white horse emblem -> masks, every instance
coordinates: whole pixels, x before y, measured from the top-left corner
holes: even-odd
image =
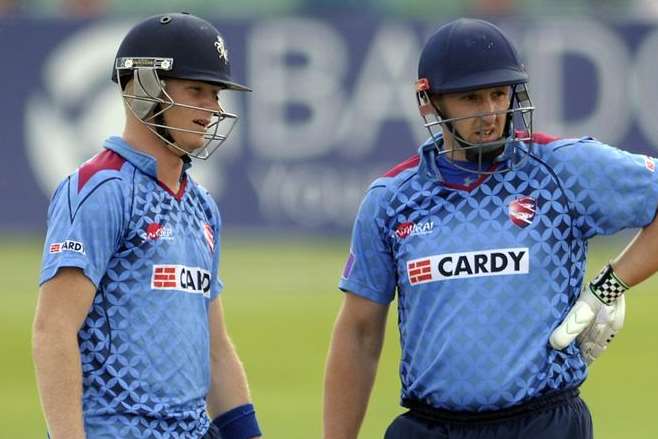
[[[225,47],[223,39],[218,34],[217,39],[217,40],[214,44],[219,54],[219,58],[224,60],[227,64],[228,62],[228,49]]]

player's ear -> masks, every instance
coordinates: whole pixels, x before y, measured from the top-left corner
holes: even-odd
[[[447,118],[445,109],[446,107],[446,100],[444,96],[444,95],[435,94],[431,94],[430,97],[433,105],[438,114],[441,118]]]

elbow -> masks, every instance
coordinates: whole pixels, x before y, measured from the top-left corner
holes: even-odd
[[[60,322],[54,321],[54,319],[38,314],[33,321],[32,330],[32,354],[33,360],[37,365],[39,360],[46,357],[48,353],[62,349],[66,346],[77,345],[77,330],[70,326],[64,325]]]
[[[33,322],[32,329],[32,337],[31,341],[32,345],[32,355],[34,363],[38,363],[39,359],[43,356],[44,350],[50,344],[49,339],[51,335],[49,331],[49,326],[45,319],[36,316]]]
[[[348,321],[339,321],[335,329],[335,341],[342,343],[346,343],[353,346],[355,350],[364,356],[373,359],[378,359],[383,345],[384,332],[384,328],[377,325],[373,325],[372,322]]]

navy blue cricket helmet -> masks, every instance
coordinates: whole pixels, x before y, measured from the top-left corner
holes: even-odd
[[[421,115],[437,149],[457,166],[466,171],[482,174],[502,172],[520,165],[528,158],[518,144],[532,139],[532,115],[534,110],[527,91],[528,75],[514,46],[498,27],[483,20],[462,18],[441,26],[428,40],[422,50],[419,61],[416,94]],[[487,114],[476,114],[458,119],[445,117],[432,97],[444,94],[465,92],[502,86],[511,86],[511,100],[508,109],[502,112],[506,118],[505,129],[502,137],[494,141],[475,143],[469,142],[458,133],[455,124],[458,120],[470,118],[481,118]],[[450,159],[458,149],[464,150],[467,160],[480,164],[474,171],[471,167],[460,167],[458,161]],[[457,144],[446,147],[435,129],[450,133]],[[500,162],[506,162],[508,166],[500,166]],[[517,130],[518,124],[523,129]]]
[[[121,59],[134,61],[139,58],[152,58],[172,60],[171,66],[167,64],[158,73],[161,78],[173,78],[204,81],[229,89],[240,91],[252,91],[247,87],[233,81],[231,76],[228,49],[224,46],[224,39],[215,26],[203,19],[187,13],[167,13],[149,17],[133,27],[122,41],[116,55],[112,78],[113,82],[118,82],[117,73],[117,62]],[[120,70],[123,85],[123,76],[129,76],[133,73],[128,68]]]
[[[237,114],[224,111],[218,97],[219,108],[195,107],[174,101],[166,90],[166,82],[168,78],[206,82],[224,89],[239,91],[252,91],[249,88],[232,80],[230,71],[229,52],[219,31],[208,21],[187,13],[168,13],[150,17],[134,26],[123,39],[115,57],[112,80],[120,85],[127,108],[150,130],[164,142],[167,147],[181,154],[206,160],[229,136],[238,118]],[[172,126],[165,121],[166,112],[176,106],[207,112],[211,122],[202,128],[196,129]],[[174,136],[175,131],[199,134],[205,141],[204,145],[191,151],[176,143]],[[133,87],[125,87],[132,80]]]
[[[430,92],[437,94],[459,92],[482,88],[528,83],[528,76],[515,48],[498,27],[491,23],[482,20],[461,18],[442,26],[428,40],[421,53],[418,69],[418,78],[425,78],[428,82]]]

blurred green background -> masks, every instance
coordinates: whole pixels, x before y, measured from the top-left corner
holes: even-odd
[[[324,363],[332,327],[342,299],[336,285],[348,244],[345,240],[327,239],[271,238],[264,235],[248,238],[243,234],[224,235],[222,271],[226,287],[223,294],[228,326],[248,373],[253,396],[266,436],[270,438],[321,438],[321,409]],[[634,289],[628,297],[628,312],[625,328],[607,353],[595,365],[583,389],[584,397],[593,412],[596,439],[614,439],[618,438],[653,439],[658,437],[658,423],[654,417],[654,405],[658,390],[658,352],[655,347],[658,277]],[[12,236],[0,236],[0,266],[6,280],[0,305],[1,362],[0,387],[0,438],[43,438],[45,430],[37,395],[30,352],[31,320],[36,299],[41,247],[40,236]],[[393,417],[403,411],[398,406],[399,391],[397,364],[399,352],[395,311],[392,306],[386,341],[372,398],[360,438],[380,438]],[[622,248],[624,242],[607,240],[593,242],[589,267],[597,269]]]
[[[41,17],[62,17],[145,16],[166,11],[185,10],[197,15],[221,18],[247,18],[280,16],[311,11],[332,13],[343,12],[362,14],[364,10],[373,11],[379,15],[398,19],[402,17],[414,17],[426,20],[434,20],[438,17],[452,17],[462,15],[536,17],[572,17],[576,15],[623,17],[657,17],[658,7],[655,0],[442,0],[438,2],[434,0],[267,0],[142,0],[138,2],[131,0],[0,0],[0,16],[27,15]]]

